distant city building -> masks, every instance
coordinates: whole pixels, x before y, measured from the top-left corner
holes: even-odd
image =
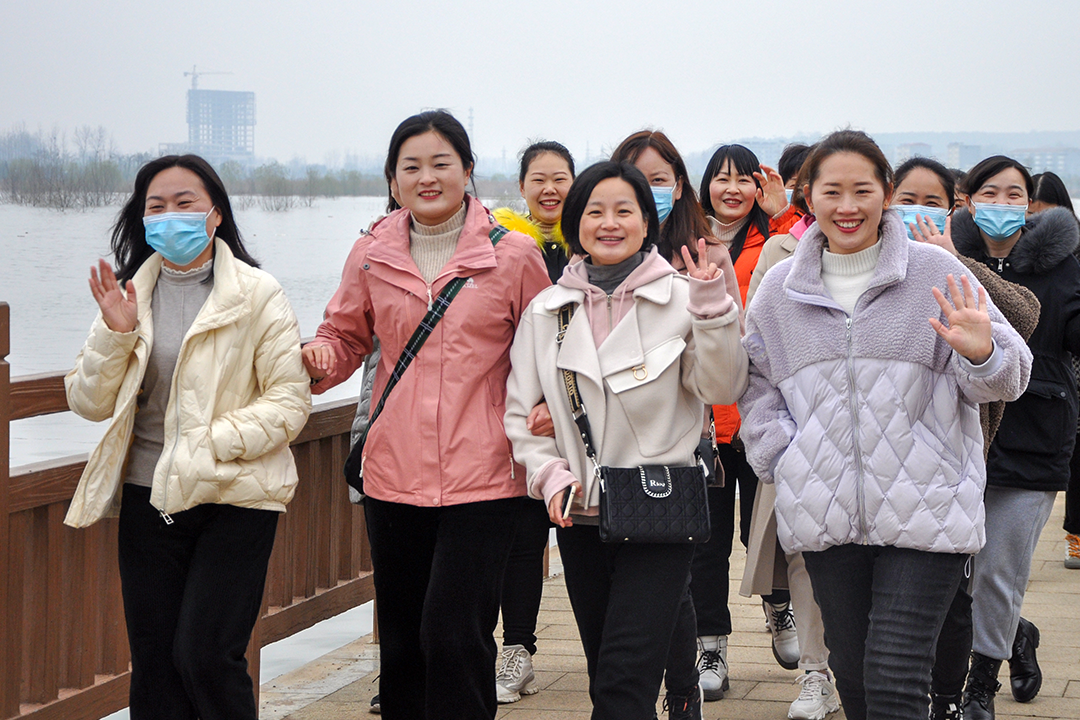
[[[1069,147],[1059,147],[1045,148],[1021,149],[1015,150],[1013,157],[1028,167],[1032,174],[1050,171],[1062,177],[1080,175],[1080,149]]]
[[[958,142],[954,142],[947,145],[947,154],[946,165],[951,168],[966,171],[983,159],[983,152],[981,146],[963,144]]]
[[[213,160],[251,158],[254,154],[255,94],[250,92],[193,89],[188,91],[187,119],[189,132],[188,143],[191,152]]]
[[[894,157],[894,164],[898,165],[908,160],[913,157],[932,157],[932,148],[929,144],[916,142],[903,144],[896,146]]]

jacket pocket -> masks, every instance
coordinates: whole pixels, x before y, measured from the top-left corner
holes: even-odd
[[[996,441],[1003,449],[1031,453],[1053,455],[1060,454],[1075,429],[1075,415],[1070,420],[1071,410],[1068,388],[1062,383],[1032,378],[1025,393],[1016,401],[1007,405],[997,436]]]
[[[700,425],[701,417],[696,419],[686,400],[680,381],[681,357],[687,345],[681,337],[674,337],[645,352],[643,364],[605,376],[605,382],[618,399],[629,424],[635,435],[639,450],[644,457],[653,457],[670,449],[683,439],[683,428]]]

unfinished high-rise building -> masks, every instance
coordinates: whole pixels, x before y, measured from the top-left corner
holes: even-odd
[[[187,118],[189,132],[188,151],[212,160],[252,158],[254,154],[255,92],[190,89],[188,93]]]

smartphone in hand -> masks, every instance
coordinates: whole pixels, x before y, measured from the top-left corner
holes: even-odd
[[[562,517],[564,520],[569,517],[571,508],[576,492],[576,486],[572,485],[567,488],[564,496],[562,510]]]

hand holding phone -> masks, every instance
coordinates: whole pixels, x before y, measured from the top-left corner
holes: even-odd
[[[565,520],[569,517],[573,501],[577,491],[577,485],[571,485],[566,489],[563,500],[562,511],[561,517]]]

